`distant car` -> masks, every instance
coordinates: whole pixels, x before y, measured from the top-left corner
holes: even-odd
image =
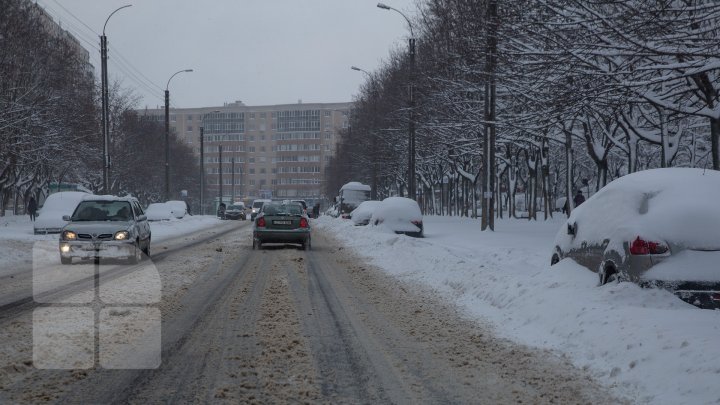
[[[308,214],[308,205],[306,201],[301,199],[290,200],[294,202],[301,204],[303,209],[306,214]]]
[[[256,217],[262,208],[263,204],[267,203],[272,201],[269,199],[255,199],[251,207],[251,220],[255,220]]]
[[[185,201],[177,200],[172,200],[165,203],[170,207],[175,218],[180,219],[184,218],[188,213],[187,205]]]
[[[350,213],[350,218],[356,226],[360,226],[367,225],[376,209],[381,205],[381,201],[368,200],[363,202],[355,209]]]
[[[224,218],[231,220],[245,220],[246,218],[245,208],[244,205],[234,204],[228,207],[225,211]]]
[[[257,248],[261,250],[264,243],[285,243],[300,244],[303,249],[308,250],[311,248],[311,232],[309,218],[304,213],[300,204],[287,201],[275,201],[262,204],[262,209],[255,220],[253,232],[253,249]]]
[[[148,221],[159,221],[175,219],[175,215],[173,213],[172,207],[165,203],[152,203],[146,208],[145,213]]]
[[[409,236],[424,237],[423,219],[421,211],[417,202],[411,199],[402,197],[390,197],[385,199],[375,208],[370,220],[370,223],[376,226],[382,225],[398,234],[405,234]]]
[[[63,216],[70,215],[75,209],[80,201],[85,197],[92,194],[74,191],[67,191],[65,192],[60,192],[49,195],[42,206],[36,219],[33,223],[34,233],[37,234],[60,233],[62,229],[68,222],[63,220]]]
[[[554,249],[550,260],[551,266],[568,257],[599,275],[599,285],[604,284],[614,279],[632,281],[641,285],[668,289],[687,302],[703,308],[720,308],[720,218],[717,208],[720,197],[720,171],[685,168],[665,168],[648,170],[627,175],[613,181],[572,211],[570,216],[556,235]]]
[[[139,203],[135,198],[127,197],[101,196],[89,196],[79,203],[72,215],[64,217],[69,222],[62,230],[59,243],[60,260],[62,264],[71,264],[73,258],[86,259],[127,259],[131,264],[141,261],[143,252],[148,258],[150,254],[151,232],[150,227],[146,217]]]

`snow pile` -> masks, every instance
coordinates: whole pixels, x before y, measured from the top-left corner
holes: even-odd
[[[351,219],[355,225],[364,225],[368,224],[373,214],[377,208],[381,203],[380,201],[370,200],[362,202],[355,210],[353,210],[350,214]]]
[[[435,289],[441,296],[452,299],[470,315],[493,324],[498,335],[526,345],[555,350],[567,356],[579,367],[585,369],[618,394],[638,402],[664,404],[720,402],[720,345],[716,342],[720,331],[720,311],[699,310],[663,290],[643,289],[632,283],[613,283],[597,288],[597,275],[569,260],[563,260],[557,266],[549,267],[553,236],[565,223],[564,217],[545,222],[534,222],[523,220],[497,220],[495,232],[481,232],[479,220],[450,217],[425,217],[425,239],[419,239],[384,232],[372,227],[354,227],[351,222],[321,216],[315,223],[315,232],[329,232],[375,265],[403,280],[419,282]]]
[[[146,216],[149,221],[161,221],[174,219],[175,217],[173,214],[172,207],[165,203],[152,203],[146,208],[144,212]]]
[[[61,218],[65,215],[72,215],[79,202],[85,197],[92,195],[87,193],[81,192],[68,191],[66,192],[60,192],[49,195],[41,208],[34,224],[34,229],[40,232],[47,230],[56,232],[68,223]]]
[[[402,197],[390,197],[383,200],[379,206],[374,211],[370,220],[370,224],[381,224],[390,230],[402,232],[417,232],[422,231],[420,227],[413,224],[413,221],[418,222],[422,222],[422,215],[418,203],[411,199]]]

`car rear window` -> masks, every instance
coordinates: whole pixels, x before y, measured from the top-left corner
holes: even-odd
[[[302,207],[298,204],[288,204],[268,203],[263,206],[263,213],[266,215],[302,215]]]

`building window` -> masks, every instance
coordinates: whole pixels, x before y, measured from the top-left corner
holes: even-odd
[[[187,132],[191,132],[193,131],[193,127],[192,125],[188,125],[186,128]]]
[[[325,139],[330,140],[332,137],[331,132],[327,131],[325,133]]]
[[[250,180],[250,185],[253,186],[255,185],[255,180],[253,179]]]
[[[255,163],[255,158],[253,157],[249,157],[249,163]]]
[[[265,152],[266,150],[265,151],[265,146],[261,146],[260,149],[261,152]]]
[[[254,168],[250,168],[249,170],[249,174],[255,174],[255,170]]]
[[[264,174],[266,173],[266,169],[264,168],[260,168],[260,174]]]
[[[192,121],[193,119],[193,115],[187,115],[186,118],[187,121]]]

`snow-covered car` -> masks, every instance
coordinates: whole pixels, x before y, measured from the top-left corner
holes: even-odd
[[[157,221],[170,220],[175,218],[175,215],[173,213],[172,207],[165,203],[152,203],[146,208],[145,213],[148,221]]]
[[[143,257],[143,252],[148,258],[150,254],[151,234],[150,225],[138,201],[131,197],[99,196],[87,196],[77,206],[71,216],[64,216],[68,223],[62,230],[59,242],[59,248],[60,260],[63,265],[71,264],[73,258],[86,259],[126,259],[133,264],[139,262]]]
[[[717,207],[720,196],[720,171],[685,168],[665,168],[648,170],[627,175],[613,181],[575,209],[557,234],[551,260],[553,265],[565,258],[570,258],[579,264],[599,274],[600,285],[614,279],[633,281],[643,286],[660,287],[670,290],[689,303],[706,308],[720,308],[720,214]]]
[[[75,209],[80,201],[86,196],[92,195],[88,193],[73,191],[66,191],[52,194],[48,196],[39,212],[37,217],[33,224],[35,234],[60,233],[62,229],[68,222],[63,220],[63,216],[70,215]]]
[[[356,226],[360,226],[368,224],[375,210],[381,203],[381,201],[369,200],[363,202],[356,208],[350,213],[350,218]]]
[[[177,200],[172,200],[165,203],[170,207],[175,218],[181,219],[185,217],[188,213],[187,205],[185,201]]]
[[[375,226],[382,225],[396,233],[410,235],[408,236],[424,237],[423,220],[420,208],[417,202],[411,199],[402,197],[390,197],[383,200],[375,209],[369,222]]]

